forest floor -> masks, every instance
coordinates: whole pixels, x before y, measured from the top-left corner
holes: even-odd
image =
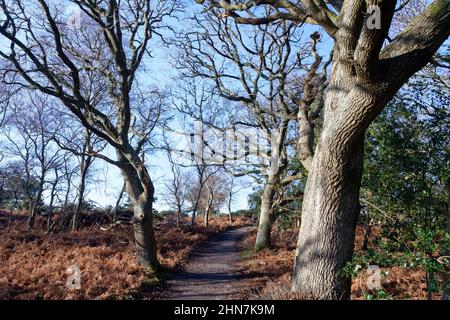
[[[11,222],[7,214],[3,211],[0,216],[0,300],[11,299],[159,299],[165,290],[165,285],[157,282],[147,270],[136,263],[131,226],[122,225],[110,230],[100,229],[106,225],[91,224],[76,232],[56,232],[46,235],[44,218],[38,217],[36,227],[28,232],[26,215],[16,215]],[[209,227],[204,227],[200,218],[195,226],[190,228],[187,220],[183,227],[176,228],[173,221],[165,220],[156,224],[155,231],[158,247],[158,255],[169,276],[186,266],[195,249],[201,247],[215,235],[227,230],[248,224],[248,220],[237,218],[231,224],[227,218],[212,217]],[[67,269],[72,266],[80,267],[81,274],[81,289],[69,289],[66,284],[70,274]]]
[[[213,237],[203,246],[195,250],[188,264],[183,270],[179,272],[171,279],[167,281],[168,288],[167,294],[162,298],[172,300],[227,300],[240,298],[243,283],[239,271],[236,267],[236,263],[240,260],[242,248],[242,240],[253,227],[246,226],[225,231]]]
[[[244,250],[241,254],[242,258],[237,264],[244,282],[242,286],[241,299],[280,300],[305,299],[291,292],[292,274],[298,230],[291,230],[272,233],[273,247],[255,254],[252,250],[256,237],[256,233],[253,229],[243,240]],[[386,295],[377,299],[412,300],[423,300],[427,299],[426,273],[418,267],[409,269],[392,266],[390,267],[382,267],[382,277],[381,284]],[[368,289],[367,282],[368,274],[362,269],[352,281],[351,300],[366,300],[371,294],[372,298],[376,293]],[[354,251],[360,252],[363,240],[363,228],[358,225]],[[442,297],[438,294],[433,294],[432,299],[438,299]],[[371,236],[370,246],[375,246],[375,241]]]
[[[227,218],[213,217],[208,228],[204,227],[200,218],[194,227],[190,228],[187,220],[183,227],[177,229],[173,221],[164,220],[156,224],[155,229],[160,260],[167,270],[162,282],[155,281],[146,269],[136,264],[133,247],[133,236],[130,226],[122,226],[109,230],[102,230],[100,225],[94,223],[76,232],[57,232],[46,235],[44,219],[39,218],[35,229],[29,232],[26,227],[26,216],[17,216],[12,221],[4,211],[0,216],[0,299],[285,299],[302,299],[290,293],[291,276],[293,265],[295,246],[298,231],[293,230],[273,233],[274,246],[256,254],[252,252],[256,234],[255,227],[248,227],[250,221],[239,217],[231,224]],[[385,275],[382,284],[390,299],[427,299],[426,274],[420,269],[407,269],[396,267],[382,268]],[[352,299],[367,299],[367,274],[361,271],[352,283]],[[66,285],[68,277],[67,268],[74,265],[81,269],[81,289],[70,290]],[[355,248],[361,251],[362,229],[358,227]]]

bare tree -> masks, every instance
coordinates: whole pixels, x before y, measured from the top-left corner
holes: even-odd
[[[94,162],[95,158],[94,154],[99,153],[105,149],[106,145],[103,140],[93,135],[91,131],[69,117],[62,112],[58,112],[61,121],[72,124],[55,133],[55,137],[54,138],[60,148],[73,154],[76,158],[78,162],[78,167],[79,183],[78,183],[75,209],[72,216],[71,227],[72,231],[77,231],[82,208],[85,201],[85,197],[89,175],[93,172],[90,170]]]
[[[56,224],[56,221],[53,221],[53,217],[55,205],[55,201],[57,196],[58,188],[59,184],[63,178],[63,175],[61,175],[61,168],[63,167],[62,163],[57,163],[53,168],[53,178],[49,181],[50,187],[50,196],[47,215],[47,234],[50,234],[53,230]]]
[[[309,139],[310,143],[299,146],[299,158],[308,172],[308,176],[302,208],[302,225],[299,237],[295,261],[293,289],[303,294],[325,299],[348,299],[350,294],[350,278],[342,276],[342,269],[352,257],[356,224],[360,212],[359,195],[362,174],[364,133],[371,123],[408,79],[432,60],[433,55],[450,35],[450,0],[434,0],[424,9],[399,33],[391,37],[389,33],[399,1],[355,0],[303,0],[296,2],[271,0],[267,1],[212,1],[197,0],[198,4],[207,2],[209,11],[218,10],[221,17],[245,24],[273,24],[283,20],[304,21],[316,24],[334,40],[331,72],[328,86],[324,96],[324,112],[323,127],[314,144],[314,139]],[[299,126],[306,129],[311,125],[308,118],[299,117]],[[268,6],[275,8],[268,15],[262,7]],[[305,103],[305,111],[307,115],[310,110]]]
[[[77,166],[73,163],[73,159],[74,155],[71,153],[64,155],[65,159],[64,159],[62,167],[63,173],[62,172],[64,183],[65,181],[64,196],[62,202],[61,215],[60,220],[59,227],[63,230],[67,228],[67,223],[69,215],[70,216],[69,212],[70,208],[69,203],[71,195],[73,185],[73,181],[77,170]]]
[[[10,104],[11,99],[13,94],[13,89],[3,83],[1,84],[0,85],[0,128],[2,128],[5,123],[8,107]]]
[[[209,225],[209,219],[212,212],[217,211],[217,213],[224,204],[225,204],[227,195],[227,190],[229,186],[227,185],[227,181],[224,175],[221,171],[216,172],[216,173],[209,175],[205,182],[205,188],[203,189],[204,193],[203,197],[204,209],[204,224],[207,228]]]
[[[218,95],[224,99],[245,106],[250,116],[243,119],[242,114],[234,115],[230,120],[234,125],[241,124],[262,129],[271,151],[267,160],[267,164],[262,167],[258,166],[248,169],[247,172],[258,172],[265,177],[264,189],[261,198],[261,207],[255,252],[271,246],[270,236],[273,223],[276,218],[274,214],[274,201],[278,188],[285,183],[294,181],[302,176],[295,173],[287,181],[287,159],[289,155],[288,137],[293,128],[288,125],[297,117],[299,106],[292,101],[288,92],[293,86],[297,86],[297,80],[306,68],[302,66],[304,59],[309,56],[310,48],[300,47],[300,38],[296,36],[297,24],[283,21],[275,25],[268,25],[244,27],[231,20],[220,18],[212,12],[204,17],[194,17],[195,24],[183,36],[178,45],[181,51],[177,65],[187,79],[198,78],[209,80],[214,84]],[[319,80],[315,87],[321,87],[323,76]],[[311,118],[318,116],[321,110],[317,110]],[[204,109],[212,107],[208,104]],[[313,71],[317,71],[318,65]]]
[[[4,70],[4,82],[32,88],[59,99],[64,106],[91,132],[104,140],[115,150],[116,160],[98,152],[90,154],[116,166],[121,170],[134,210],[133,222],[137,257],[139,263],[149,266],[154,271],[159,270],[152,218],[152,205],[154,197],[154,188],[152,180],[141,155],[144,145],[148,142],[151,123],[147,126],[139,126],[136,107],[133,103],[138,73],[149,50],[150,40],[156,35],[161,35],[162,21],[174,12],[177,7],[176,1],[144,0],[108,1],[88,1],[82,0],[64,1],[64,4],[73,4],[79,11],[79,23],[72,25],[66,23],[70,19],[57,4],[50,5],[45,0],[16,0],[10,1],[0,0],[0,30],[1,40],[8,43],[8,49],[1,49],[0,56],[10,62],[10,67]],[[99,90],[92,92],[89,87],[94,83]],[[149,106],[153,102],[162,103],[158,101],[147,101]],[[152,117],[151,121],[158,119]]]
[[[192,182],[188,175],[181,171],[181,167],[172,161],[171,162],[171,168],[172,176],[170,180],[165,183],[166,190],[165,197],[165,201],[170,208],[176,212],[176,225],[178,229],[182,220],[185,214],[186,210],[188,191],[191,186]],[[171,159],[170,155],[168,159]]]
[[[198,164],[194,166],[195,175],[197,180],[188,192],[188,200],[190,203],[191,209],[190,207],[191,219],[191,226],[195,224],[196,218],[198,213],[202,211],[202,202],[204,202],[204,197],[205,193],[204,191],[207,179],[220,169],[216,167],[212,168],[207,165],[203,164]]]
[[[227,178],[228,182],[227,183],[228,186],[225,200],[228,212],[230,223],[233,223],[232,207],[235,201],[235,196],[241,192],[245,187],[245,186],[239,183],[238,178],[236,178],[234,174],[229,174]]]
[[[9,149],[13,155],[22,159],[25,170],[27,183],[28,185],[33,177],[38,180],[38,184],[36,190],[32,190],[30,185],[26,187],[29,197],[29,205],[30,215],[28,224],[30,229],[34,227],[35,219],[42,200],[42,195],[45,189],[47,175],[57,164],[61,156],[60,152],[52,142],[53,137],[52,132],[57,131],[56,127],[60,125],[56,122],[52,116],[50,110],[51,101],[43,96],[37,95],[33,96],[29,95],[22,95],[20,101],[16,101],[12,107],[12,111],[8,123],[11,129],[6,136],[10,145]],[[22,106],[23,100],[28,101],[26,110]]]
[[[92,133],[87,129],[85,129],[83,137],[84,139],[82,150],[83,155],[79,158],[81,159],[79,166],[80,170],[80,181],[78,189],[78,199],[74,214],[72,220],[72,231],[76,231],[78,228],[78,223],[80,218],[82,207],[84,203],[84,199],[86,188],[86,184],[87,176],[89,172],[89,169],[93,163],[94,157],[90,155],[84,155],[89,153],[92,149],[91,140]]]

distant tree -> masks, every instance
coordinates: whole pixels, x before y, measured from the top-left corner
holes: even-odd
[[[257,146],[262,152],[266,145],[270,151],[265,161],[245,166],[228,165],[228,169],[235,174],[243,175],[247,172],[259,175],[264,184],[255,250],[258,251],[270,246],[270,236],[273,223],[276,219],[274,201],[279,188],[290,173],[286,169],[287,159],[295,147],[289,145],[289,141],[296,129],[288,124],[297,117],[299,107],[289,92],[298,87],[307,72],[305,59],[311,52],[310,46],[301,46],[301,39],[295,35],[299,25],[289,22],[282,22],[276,25],[259,25],[245,26],[234,23],[227,19],[223,19],[212,11],[206,15],[199,14],[192,18],[194,25],[188,25],[177,43],[180,53],[177,57],[177,66],[190,84],[193,79],[204,79],[214,86],[213,93],[225,101],[221,115],[229,113],[228,126],[240,126],[261,130],[261,143]],[[195,118],[211,126],[212,121],[208,122],[209,118],[203,115],[212,112],[213,104],[208,101],[202,107],[203,114]],[[317,81],[316,85],[310,85],[309,95],[313,95],[322,88],[323,81]],[[320,65],[320,61],[310,70],[314,76]],[[289,177],[291,183],[300,177],[293,173],[294,179]],[[234,112],[235,109],[244,109],[246,112]],[[311,120],[320,113],[310,114]],[[325,79],[317,76],[316,80]]]
[[[227,182],[226,184],[227,186],[225,202],[227,209],[229,217],[230,222],[232,223],[233,221],[233,214],[232,207],[236,200],[236,195],[237,195],[245,189],[248,185],[247,185],[243,183],[237,178],[236,178],[234,174],[227,174],[226,178]]]
[[[46,186],[46,180],[48,175],[58,164],[61,158],[62,154],[53,142],[53,134],[61,124],[52,117],[51,106],[52,101],[41,95],[32,95],[28,92],[20,97],[22,101],[18,100],[11,107],[11,111],[8,121],[8,131],[6,135],[8,142],[7,147],[8,153],[12,156],[20,159],[24,167],[27,185],[34,177],[38,182],[38,187],[35,193],[28,187],[24,188],[29,192],[29,221],[28,225],[30,229],[34,227],[35,219],[42,202],[42,196]],[[24,103],[28,108],[22,108]]]
[[[0,169],[0,206],[3,207],[13,209],[27,208],[29,201],[29,193],[35,193],[38,188],[38,181],[32,177],[28,180],[27,179],[26,171],[21,161],[11,161],[4,164]]]
[[[77,167],[73,160],[74,156],[71,152],[70,154],[64,154],[64,159],[62,163],[61,173],[63,177],[62,179],[65,185],[62,189],[63,193],[62,200],[61,216],[60,220],[59,227],[64,230],[67,228],[68,223],[68,219],[71,213],[70,210],[70,206],[72,191],[73,186],[74,188],[74,181],[77,171]]]
[[[223,172],[218,171],[215,174],[209,175],[205,182],[205,188],[203,189],[204,193],[202,201],[204,206],[204,223],[207,228],[209,225],[209,220],[211,213],[215,212],[219,212],[221,208],[226,202],[227,197],[227,193],[229,188],[226,177]]]
[[[8,107],[10,104],[11,98],[13,94],[12,89],[4,83],[0,83],[0,129],[2,128],[5,123]],[[2,159],[2,155],[0,152],[0,162]]]
[[[196,217],[198,213],[204,213],[205,211],[207,199],[206,199],[208,192],[206,183],[208,179],[218,173],[221,167],[213,166],[213,167],[203,164],[197,164],[192,171],[193,171],[195,179],[193,184],[188,192],[188,201],[190,205],[191,221],[191,225],[194,225]]]
[[[71,124],[55,132],[54,139],[60,148],[73,154],[78,163],[78,181],[76,201],[77,201],[75,209],[72,216],[71,227],[72,231],[77,231],[81,213],[82,205],[85,201],[85,197],[89,178],[93,173],[91,169],[93,166],[95,158],[94,154],[99,153],[105,149],[106,145],[104,141],[93,134],[89,129],[85,128],[78,122],[60,110],[56,110],[60,121]]]
[[[0,51],[0,56],[9,62],[9,66],[3,69],[3,82],[31,88],[58,99],[88,130],[106,142],[115,151],[116,160],[98,152],[90,154],[120,168],[134,211],[133,223],[137,257],[138,262],[149,267],[156,272],[159,268],[152,219],[154,186],[142,156],[143,150],[158,119],[157,111],[164,102],[164,96],[156,91],[153,99],[148,99],[145,105],[134,105],[134,97],[140,93],[137,86],[140,71],[150,49],[150,43],[153,37],[162,35],[163,21],[177,9],[176,1],[157,0],[95,1],[73,0],[56,3],[43,0],[0,0],[0,40],[5,44]],[[74,23],[69,23],[73,17],[61,10],[61,5],[74,5],[80,14]],[[147,107],[156,112],[140,113],[141,107]],[[97,90],[90,90],[93,85]]]
[[[164,198],[166,203],[170,209],[174,211],[176,216],[176,225],[178,229],[182,220],[185,215],[187,210],[188,194],[189,190],[192,186],[192,180],[188,173],[181,172],[181,167],[175,163],[171,162],[171,168],[172,176],[165,183],[165,187],[166,189]]]

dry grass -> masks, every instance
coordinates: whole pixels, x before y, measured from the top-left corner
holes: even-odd
[[[0,299],[112,299],[135,298],[151,299],[158,298],[162,293],[145,269],[135,263],[131,230],[127,227],[122,227],[113,231],[101,231],[99,226],[73,233],[60,233],[47,235],[40,231],[27,232],[25,227],[26,221],[20,218],[12,223],[10,233],[6,233],[6,225],[0,221]],[[238,264],[244,283],[241,297],[245,299],[306,299],[290,292],[292,270],[296,237],[296,231],[272,234],[275,241],[274,248],[253,255],[252,250],[256,236],[256,231],[252,231],[245,239],[246,249],[243,253],[243,258]],[[160,261],[169,269],[180,268],[186,263],[194,248],[202,245],[212,235],[230,227],[248,224],[247,220],[240,218],[230,224],[227,219],[214,217],[207,229],[200,218],[194,228],[185,227],[177,228],[170,222],[161,223],[155,228],[158,244]],[[425,273],[420,270],[407,270],[395,267],[382,270],[388,274],[383,281],[383,288],[395,299],[426,299]],[[69,290],[66,286],[67,275],[65,270],[73,264],[81,268],[81,290]],[[366,275],[363,271],[352,283],[352,299],[364,299],[367,291]],[[355,246],[360,251],[362,240],[362,230],[358,228]],[[38,230],[42,229],[43,221],[38,221]]]
[[[294,300],[308,299],[291,292],[292,274],[295,250],[295,245],[296,237],[292,238],[293,231],[290,231],[280,237],[274,234],[275,238],[274,248],[264,250],[256,254],[251,253],[255,240],[256,236],[255,232],[251,233],[244,241],[247,248],[248,248],[244,257],[238,264],[244,279],[248,283],[242,287],[248,288],[241,293],[243,299]],[[385,291],[391,295],[393,299],[426,299],[427,295],[425,273],[421,269],[409,270],[396,267],[382,268],[386,276],[382,281],[382,285]],[[371,293],[367,286],[367,275],[362,271],[353,281],[351,299],[358,300],[365,299],[365,293]],[[356,250],[361,250],[363,235],[362,229],[358,227],[355,245]],[[375,229],[374,235],[379,235]],[[439,298],[436,294],[433,298]]]
[[[4,227],[0,228],[0,299],[119,299],[136,297],[151,299],[159,296],[157,288],[149,289],[155,283],[145,269],[135,263],[131,230],[125,227],[112,231],[101,231],[99,227],[72,233],[45,234],[41,231],[27,232],[23,221],[15,221],[11,227],[11,232],[7,233]],[[177,229],[167,223],[158,225],[156,229],[160,260],[169,269],[177,268],[185,262],[195,247],[201,245],[211,235],[232,226],[226,219],[213,218],[208,228],[198,225],[191,229],[186,227]],[[81,271],[81,290],[71,290],[66,287],[67,278],[66,269],[72,265],[78,265]],[[238,225],[246,223],[239,218],[232,225]]]

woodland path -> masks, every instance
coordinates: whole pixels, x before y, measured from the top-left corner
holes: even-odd
[[[231,229],[218,234],[209,240],[205,246],[196,250],[185,268],[174,276],[173,278],[167,281],[168,289],[165,299],[172,300],[218,300],[237,299],[242,285],[238,271],[235,264],[240,258],[240,254],[242,250],[242,245],[241,240],[253,227],[240,227],[242,228]]]

